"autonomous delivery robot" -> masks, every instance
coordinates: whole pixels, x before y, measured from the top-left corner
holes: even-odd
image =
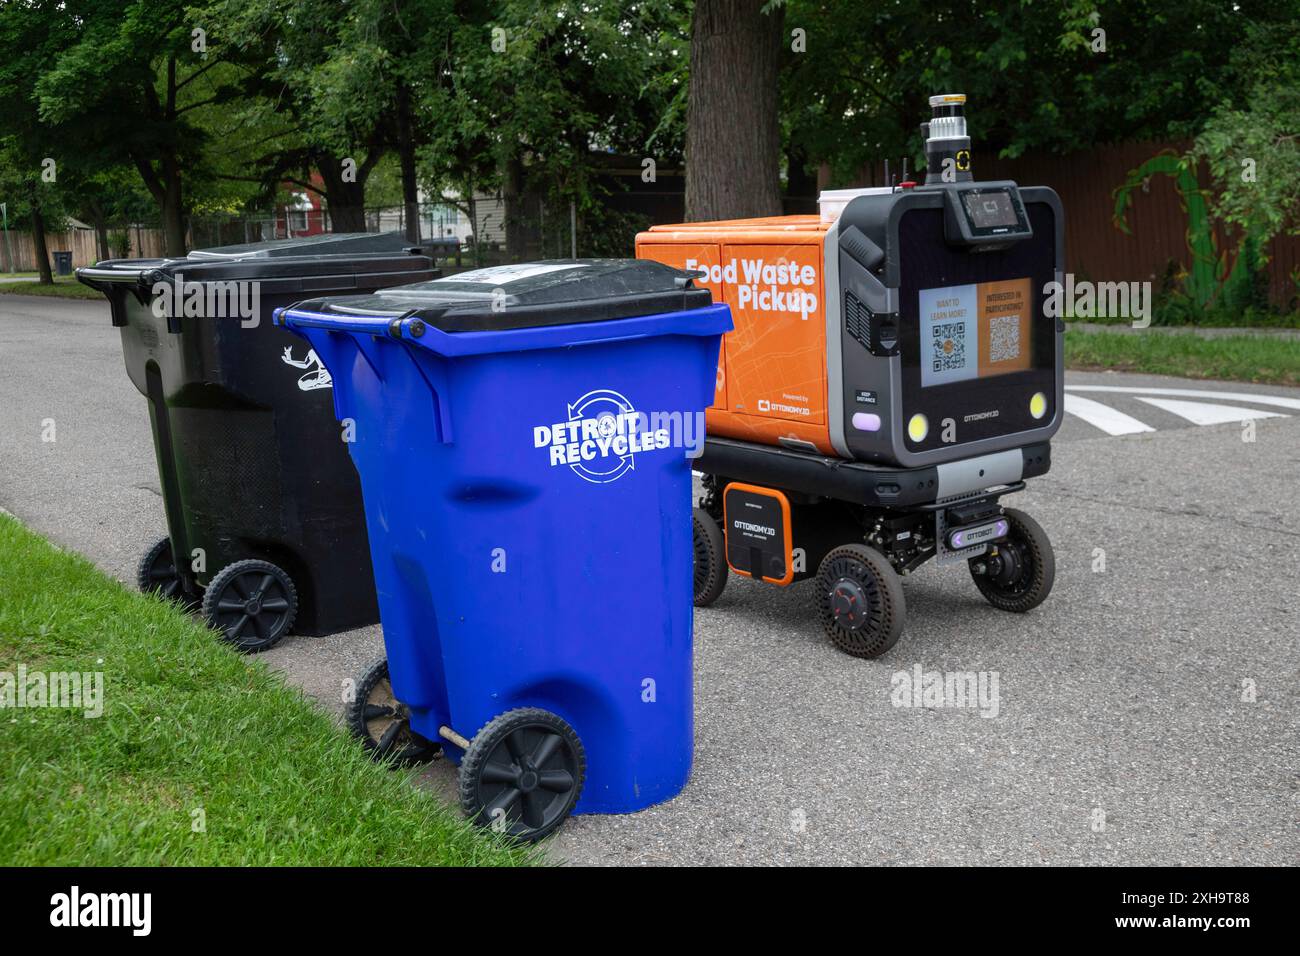
[[[932,558],[940,565],[964,563],[987,602],[1003,611],[1026,612],[1045,600],[1054,582],[1054,557],[1049,539],[1035,519],[1001,501],[1050,469],[1050,440],[1062,421],[1064,323],[1043,310],[1052,283],[1063,279],[1064,211],[1053,189],[974,180],[963,93],[930,97],[932,116],[922,127],[927,163],[925,181],[823,194],[820,214],[657,226],[637,236],[637,255],[698,273],[697,283],[731,306],[735,325],[721,346],[714,404],[706,412],[708,436],[695,468],[703,477],[703,494],[695,511],[695,603],[702,607],[719,598],[730,572],[780,586],[814,578],[813,596],[822,627],[838,649],[870,659],[888,651],[901,637],[906,611],[901,579]]]

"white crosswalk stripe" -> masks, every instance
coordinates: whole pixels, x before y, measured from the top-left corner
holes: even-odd
[[[1248,392],[1233,392],[1183,388],[1071,384],[1067,385],[1063,411],[1112,436],[1157,431],[1154,426],[1103,403],[1076,393],[1087,392],[1100,397],[1106,394],[1126,400],[1140,402],[1198,426],[1242,422],[1247,420],[1288,417],[1286,413],[1228,404],[1223,402],[1239,402],[1300,411],[1300,399]]]
[[[1126,414],[1101,403],[1080,396],[1072,395],[1067,392],[1064,397],[1064,409],[1067,414],[1073,415],[1113,436],[1155,431],[1152,427]]]
[[[1279,413],[1206,402],[1193,402],[1170,399],[1135,396],[1138,400],[1183,418],[1197,425],[1208,425],[1240,422],[1251,419],[1287,417]]]
[[[1300,399],[1253,393],[1227,392],[1194,389],[1153,387],[1078,385],[1070,384],[1064,387],[1070,392],[1102,392],[1135,395],[1165,395],[1173,397],[1199,398],[1246,402],[1300,410]]]

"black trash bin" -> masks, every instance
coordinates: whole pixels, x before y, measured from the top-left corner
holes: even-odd
[[[67,276],[72,275],[73,271],[72,266],[72,253],[69,251],[55,251],[52,253],[55,269],[55,274],[61,276]]]
[[[148,401],[169,533],[140,558],[138,585],[195,606],[228,641],[246,651],[266,650],[290,631],[321,636],[379,621],[359,483],[335,414],[330,374],[302,339],[272,324],[272,310],[309,297],[363,292],[435,278],[431,260],[410,247],[400,234],[334,234],[194,251],[187,258],[108,260],[77,271],[78,280],[106,294],[121,337],[128,375]]]

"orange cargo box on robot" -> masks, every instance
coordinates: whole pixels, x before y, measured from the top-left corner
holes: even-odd
[[[736,328],[723,339],[714,405],[707,414],[709,434],[853,460],[905,467],[929,466],[1000,452],[1048,440],[1059,426],[1063,391],[1063,326],[1047,305],[1063,270],[1064,215],[1052,189],[973,179],[968,138],[951,136],[941,122],[961,104],[939,103],[929,125],[941,124],[927,140],[926,182],[822,193],[819,215],[772,217],[656,226],[636,237],[636,255],[702,274],[697,282],[731,307]]]
[[[636,255],[704,274],[696,284],[710,289],[715,301],[729,304],[737,328],[725,338],[720,359],[714,405],[707,413],[709,433],[774,444],[783,438],[795,439],[828,454],[834,454],[827,437],[825,318],[825,292],[822,280],[826,224],[817,216],[791,216],[659,226],[637,236]]]

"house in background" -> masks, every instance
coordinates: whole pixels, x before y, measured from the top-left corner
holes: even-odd
[[[275,238],[281,239],[317,235],[328,231],[327,216],[320,193],[285,183],[283,187],[291,193],[291,201],[276,206],[274,229]],[[313,172],[311,178],[312,185],[323,187],[323,181],[318,173]]]
[[[325,215],[320,196],[314,192],[302,191],[294,194],[294,201],[278,206],[275,228],[277,238],[290,238],[315,235],[326,232]]]
[[[455,206],[430,197],[421,189],[418,194],[420,213],[420,234],[422,239],[448,239],[454,237],[458,245],[468,244],[474,229],[468,218]],[[401,206],[367,209],[366,223],[368,231],[376,232],[404,231],[405,223],[404,210]]]

